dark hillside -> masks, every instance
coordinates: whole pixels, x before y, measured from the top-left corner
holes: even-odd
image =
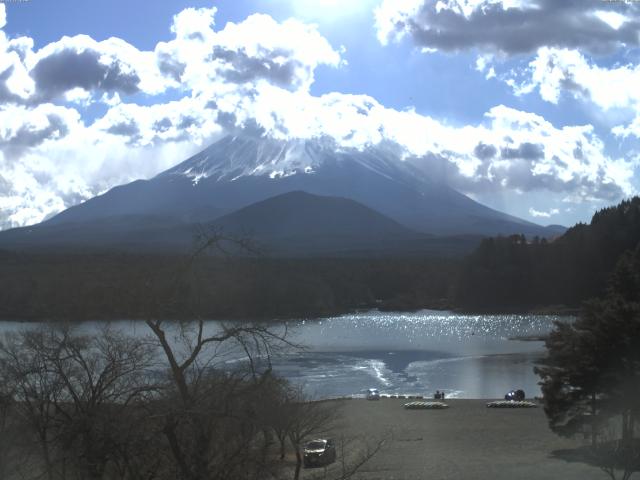
[[[603,209],[594,215],[590,224],[579,224],[571,228],[563,235],[552,242],[536,239],[528,241],[522,236],[501,237],[485,239],[474,253],[469,256],[463,266],[458,279],[454,303],[461,308],[471,310],[520,310],[552,305],[564,305],[577,308],[584,300],[603,294],[608,279],[619,258],[627,251],[635,248],[640,241],[640,197],[635,197],[616,206]]]

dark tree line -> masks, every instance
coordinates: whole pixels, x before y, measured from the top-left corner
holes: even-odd
[[[426,308],[454,308],[471,311],[515,311],[564,306],[577,310],[586,299],[603,294],[607,280],[620,256],[640,243],[640,197],[595,213],[590,225],[578,224],[556,239],[525,238],[521,235],[484,239],[475,251],[465,259],[452,257],[304,258],[282,258],[201,256],[195,264],[199,286],[208,294],[200,295],[191,283],[183,281],[176,285],[172,275],[186,259],[180,256],[117,254],[60,254],[0,252],[0,318],[18,320],[61,319],[67,320],[145,318],[151,298],[173,296],[173,302],[165,302],[154,312],[157,318],[181,318],[187,312],[197,311],[207,318],[242,319],[290,318],[329,315],[361,308],[379,308],[389,310],[408,310]]]
[[[597,212],[589,225],[579,224],[571,228],[562,236],[552,241],[537,238],[529,239],[519,235],[507,237],[485,239],[474,253],[467,258],[462,267],[456,284],[453,304],[460,308],[470,310],[522,310],[548,306],[565,306],[578,308],[584,300],[604,294],[608,278],[624,251],[635,248],[640,241],[640,198],[636,197]]]
[[[449,291],[457,271],[457,260],[442,259],[388,258],[356,259],[289,259],[200,257],[194,266],[198,279],[196,289],[193,281],[182,280],[176,286],[173,273],[185,263],[185,258],[155,255],[141,256],[121,254],[85,255],[23,254],[0,252],[0,318],[16,320],[61,319],[66,321],[93,319],[145,319],[152,298],[172,297],[173,301],[155,305],[155,316],[162,318],[182,318],[186,312],[198,311],[205,318],[242,319],[264,319],[318,316],[339,313],[360,308],[409,309],[448,305]]]

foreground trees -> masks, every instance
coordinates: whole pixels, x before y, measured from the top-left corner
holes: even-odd
[[[266,454],[271,418],[259,414],[275,407],[287,399],[273,394],[273,380],[269,363],[272,349],[286,342],[285,335],[278,335],[271,329],[258,325],[223,325],[206,333],[204,321],[168,324],[159,320],[147,320],[147,324],[158,342],[169,369],[162,409],[162,433],[168,445],[172,460],[177,467],[176,478],[191,480],[215,478],[261,478],[265,472],[277,473],[277,465],[271,465]],[[235,349],[247,360],[242,368],[220,369],[217,363],[234,358]],[[255,365],[259,361],[266,364],[260,369]],[[178,329],[170,334],[168,327]],[[172,343],[170,339],[172,334],[177,341]]]
[[[603,299],[590,301],[585,307],[581,316],[573,324],[559,323],[546,341],[548,354],[536,370],[541,377],[545,409],[551,429],[562,435],[572,435],[579,432],[588,432],[591,437],[591,455],[613,479],[617,470],[621,470],[623,479],[629,478],[634,471],[640,470],[640,444],[636,436],[638,422],[640,418],[640,246],[633,252],[629,252],[622,256],[612,277],[607,296]]]
[[[48,479],[71,478],[100,479],[118,470],[128,469],[128,452],[134,451],[133,444],[136,440],[140,405],[150,399],[155,387],[145,375],[152,361],[149,345],[142,340],[130,338],[105,328],[99,337],[83,337],[63,328],[34,330],[6,336],[0,344],[0,377],[5,390],[11,399],[12,427],[25,444],[12,446],[25,455],[37,448],[39,461],[16,466],[22,475],[31,475],[40,470]]]
[[[273,423],[278,421],[269,414],[283,410],[277,405],[286,400],[272,393],[275,380],[267,369],[261,373],[243,366],[227,372],[213,367],[213,358],[199,355],[204,345],[256,332],[236,329],[205,337],[201,331],[194,337],[174,331],[162,337],[171,361],[166,362],[150,337],[133,338],[105,328],[99,336],[88,337],[67,329],[45,328],[8,335],[0,344],[0,383],[3,387],[0,420],[3,440],[9,437],[14,441],[0,443],[2,478],[93,479],[181,479],[190,480],[246,478],[276,478],[281,472],[281,461],[276,453],[264,448],[270,441]],[[169,343],[168,337],[195,341],[193,350],[182,349],[184,342]]]
[[[106,327],[98,335],[88,336],[75,329],[48,327],[26,330],[6,336],[0,342],[0,477],[4,480],[22,479],[73,480],[160,480],[261,479],[300,478],[303,443],[313,438],[329,435],[339,416],[336,402],[313,402],[271,371],[268,358],[282,336],[257,325],[208,325],[203,322],[149,322],[152,335],[129,336]],[[347,479],[377,451],[383,443],[374,439],[359,442],[342,438],[337,445],[347,452],[329,472],[316,472],[324,479]]]

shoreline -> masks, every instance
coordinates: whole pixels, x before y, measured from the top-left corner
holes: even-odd
[[[250,317],[208,318],[204,321],[211,321],[237,323],[271,323],[275,324],[299,320],[306,321],[319,320],[353,314],[375,312],[390,314],[396,313],[400,314],[415,313],[423,311],[440,312],[448,312],[456,315],[473,316],[517,315],[562,316],[575,316],[579,314],[580,309],[556,309],[508,310],[469,310],[453,308],[435,308],[428,306],[418,308],[396,309],[386,309],[374,305],[370,308],[341,309],[320,314],[314,314],[307,316]],[[32,324],[33,323],[62,323],[79,324],[89,322],[120,322],[124,321],[137,322],[143,322],[147,319],[142,317],[120,318],[110,317],[78,319],[62,319],[46,317],[0,317],[0,322]],[[160,317],[162,321],[175,322],[186,321],[182,318],[168,318]],[[509,340],[527,340],[528,336],[507,338]],[[533,341],[540,339],[531,337]],[[540,341],[545,341],[541,336]]]

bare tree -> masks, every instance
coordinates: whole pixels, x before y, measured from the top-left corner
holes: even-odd
[[[240,252],[257,252],[248,239],[225,236],[220,232],[207,232],[203,230],[197,247],[184,265],[176,274],[173,288],[169,295],[152,301],[146,323],[156,340],[168,366],[168,383],[165,397],[172,400],[164,403],[162,435],[166,438],[176,469],[176,477],[186,480],[197,480],[215,478],[228,478],[244,468],[243,475],[248,475],[247,468],[250,463],[256,471],[266,466],[258,459],[266,459],[266,444],[269,438],[265,431],[265,421],[258,416],[261,409],[255,399],[269,390],[267,379],[272,379],[270,361],[274,349],[286,343],[286,329],[254,323],[207,323],[199,314],[199,305],[208,292],[202,290],[203,282],[198,268],[200,256],[210,253],[223,257]],[[171,302],[182,295],[190,295],[191,312],[183,312],[186,320],[169,322],[154,314],[155,307],[163,302]],[[230,358],[243,359],[242,368],[230,369],[222,363]],[[257,435],[262,435],[262,454],[257,456],[252,450],[257,442]]]
[[[8,475],[8,461],[11,454],[12,447],[10,439],[11,437],[11,431],[10,419],[14,405],[14,402],[11,393],[7,390],[7,386],[4,378],[0,377],[0,478],[6,478]]]
[[[264,431],[266,422],[259,414],[262,410],[262,393],[270,391],[270,356],[275,344],[284,341],[283,332],[277,333],[265,326],[249,324],[217,324],[210,332],[202,318],[190,322],[170,323],[159,320],[147,320],[147,324],[155,336],[169,366],[169,383],[167,387],[167,398],[162,431],[170,447],[171,454],[177,466],[179,477],[188,480],[219,478],[242,465],[248,466],[249,460],[257,461],[257,457],[249,458],[249,453],[257,435],[263,435],[263,443],[267,441]],[[220,363],[231,358],[244,360],[243,367],[232,370],[223,368]],[[263,369],[258,368],[261,361]]]
[[[277,440],[277,454],[280,461],[284,461],[286,454],[286,446],[290,429],[295,424],[292,421],[292,413],[291,405],[296,402],[297,391],[291,388],[290,384],[286,381],[280,378],[274,377],[270,388],[265,393],[264,400],[261,404],[261,413],[266,422],[265,427],[274,435]]]
[[[340,415],[337,403],[308,401],[300,391],[298,394],[294,396],[289,400],[288,409],[289,424],[287,429],[288,431],[288,437],[295,454],[296,460],[296,464],[293,476],[294,480],[298,480],[300,476],[300,472],[303,465],[303,449],[305,441],[311,439],[311,437],[318,436],[329,433],[336,425]]]
[[[129,337],[105,327],[99,335],[91,338],[79,335],[66,328],[44,328],[33,331],[24,331],[6,338],[0,345],[0,369],[10,385],[16,408],[25,426],[29,426],[39,444],[45,476],[49,479],[62,478],[102,479],[111,476],[109,469],[117,466],[124,443],[128,442],[126,426],[131,424],[131,406],[155,391],[149,380],[148,370],[152,361],[151,349],[147,341]]]
[[[342,404],[339,400],[327,401],[310,401],[304,397],[301,391],[292,389],[293,395],[287,396],[287,414],[278,420],[285,419],[288,423],[286,428],[289,440],[296,457],[296,462],[293,474],[294,480],[299,480],[304,462],[304,443],[315,438],[331,437],[337,432],[343,430],[341,408]],[[367,462],[373,458],[384,446],[387,436],[379,438],[365,438],[357,436],[349,436],[341,433],[337,443],[337,463],[326,467],[323,471],[307,477],[313,479],[346,480],[355,476]]]
[[[44,346],[51,340],[52,332],[43,330],[7,334],[0,344],[0,371],[11,395],[15,402],[14,406],[16,414],[33,433],[38,444],[46,477],[50,480],[55,478],[55,460],[52,445],[55,439],[56,433],[55,406],[62,394],[63,385],[59,378],[52,372],[50,366],[47,362]]]
[[[336,480],[346,480],[352,478],[361,470],[363,466],[379,453],[383,448],[387,441],[389,434],[378,438],[370,438],[366,439],[361,437],[349,438],[342,435],[340,443],[342,453],[341,458],[341,468],[337,475],[329,478]],[[347,454],[347,448],[352,448],[355,452],[349,457]]]

